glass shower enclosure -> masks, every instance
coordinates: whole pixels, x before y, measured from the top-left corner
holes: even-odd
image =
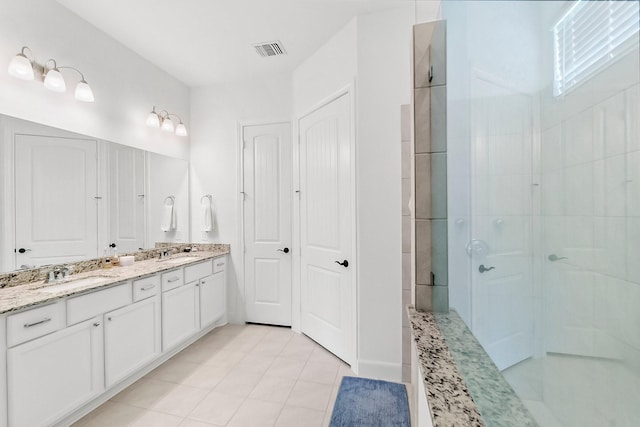
[[[448,173],[450,225],[450,306],[458,312],[540,426],[637,426],[640,420],[640,199],[640,63],[637,1],[485,1],[479,2],[443,1],[442,14],[448,25]]]

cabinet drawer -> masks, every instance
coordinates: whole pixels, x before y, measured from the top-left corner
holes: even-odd
[[[131,282],[130,282],[70,299],[67,302],[67,324],[72,325],[79,322],[107,312],[131,303],[132,301],[132,291]]]
[[[226,264],[226,258],[224,255],[223,257],[215,258],[213,261],[213,273],[217,273],[225,270]]]
[[[184,279],[185,283],[189,283],[195,281],[212,274],[212,260],[209,260],[192,265],[185,266],[184,271]]]
[[[160,291],[160,277],[157,275],[133,281],[133,298],[134,302],[142,300],[155,295]]]
[[[162,292],[165,292],[169,290],[174,289],[181,286],[185,283],[184,278],[183,269],[176,269],[178,270],[173,270],[162,274],[161,276]]]
[[[65,305],[62,300],[61,302],[33,309],[12,315],[7,317],[7,346],[11,347],[42,336],[61,329],[66,326],[65,310]]]

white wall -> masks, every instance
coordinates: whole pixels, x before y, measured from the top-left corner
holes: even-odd
[[[307,113],[321,102],[338,91],[353,83],[357,72],[357,19],[353,19],[324,45],[293,71],[293,109],[295,116],[299,117]]]
[[[358,255],[359,311],[358,315],[359,331],[358,345],[359,375],[401,380],[402,348],[402,288],[401,284],[402,270],[401,171],[401,131],[400,106],[411,102],[410,62],[412,26],[414,22],[413,5],[407,3],[406,7],[360,16],[358,20],[357,131],[357,189]]]
[[[233,322],[243,321],[243,289],[238,289],[241,285],[240,256],[240,230],[241,224],[239,174],[239,124],[254,121],[267,122],[274,121],[289,121],[292,108],[291,75],[266,76],[262,79],[196,88],[191,91],[192,128],[191,133],[191,162],[192,242],[218,242],[231,244],[231,270],[227,270],[228,286],[228,310],[229,320]],[[203,236],[200,230],[199,205],[201,197],[206,194],[212,194],[215,207],[215,231]]]
[[[4,0],[0,17],[0,46],[1,70],[5,70],[10,60],[25,44],[31,48],[38,63],[43,64],[48,58],[55,58],[59,66],[66,65],[73,66],[82,71],[94,92],[96,100],[92,105],[74,100],[73,91],[79,78],[71,69],[63,71],[67,85],[67,93],[59,94],[46,90],[41,82],[26,82],[10,77],[6,71],[0,71],[0,113],[74,132],[188,160],[189,138],[180,138],[145,126],[145,119],[153,105],[180,115],[185,123],[189,126],[189,91],[186,86],[70,12],[55,1],[43,0]]]

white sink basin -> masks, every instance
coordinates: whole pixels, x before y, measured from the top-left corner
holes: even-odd
[[[194,256],[184,255],[180,256],[178,256],[170,258],[169,259],[157,260],[157,262],[161,263],[172,264],[176,264],[181,263],[188,259],[195,258]]]
[[[108,282],[113,280],[113,278],[106,276],[94,276],[86,278],[73,280],[64,283],[56,284],[46,285],[38,290],[42,292],[53,293],[72,290],[83,287],[88,286],[95,285]]]

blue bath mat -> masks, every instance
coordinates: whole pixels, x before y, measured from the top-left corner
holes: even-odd
[[[410,427],[410,419],[407,394],[405,386],[401,384],[378,380],[345,376],[341,383],[331,417],[330,427],[373,427],[377,426],[384,427],[397,426]]]

